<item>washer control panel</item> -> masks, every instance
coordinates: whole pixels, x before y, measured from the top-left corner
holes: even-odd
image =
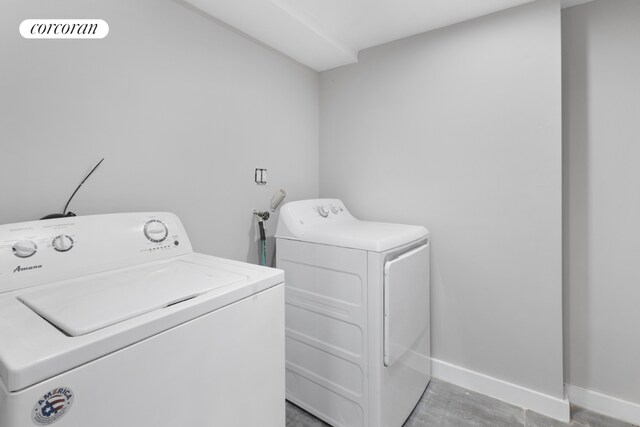
[[[146,222],[144,228],[144,235],[152,242],[157,243],[161,243],[167,238],[168,234],[168,228],[161,220],[153,219]]]
[[[0,293],[45,283],[69,279],[85,275],[191,253],[191,245],[181,222],[175,215],[168,213],[135,213],[70,217],[12,224],[0,225]]]
[[[54,238],[51,244],[54,250],[61,252],[66,252],[72,249],[74,244],[73,238],[65,234],[60,234]]]
[[[31,240],[20,240],[12,245],[12,250],[14,255],[19,258],[28,258],[32,256],[36,253],[38,248],[36,243]]]

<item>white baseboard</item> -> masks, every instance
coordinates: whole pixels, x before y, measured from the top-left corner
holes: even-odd
[[[571,403],[582,408],[623,421],[633,424],[640,425],[640,405],[597,392],[570,385],[567,385],[567,389]]]
[[[436,359],[432,359],[432,376],[436,378],[459,386],[533,411],[564,422],[570,422],[570,407],[569,400],[554,397],[533,390],[464,368]]]

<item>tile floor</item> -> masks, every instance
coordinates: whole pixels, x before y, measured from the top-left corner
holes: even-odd
[[[437,380],[432,380],[417,406],[403,427],[585,427],[637,427],[626,423],[611,419],[577,407],[572,408],[572,420],[571,424],[562,423],[538,414],[480,394]],[[324,427],[328,425],[287,401],[286,427]]]

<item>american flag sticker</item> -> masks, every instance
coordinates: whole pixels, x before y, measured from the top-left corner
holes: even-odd
[[[69,387],[58,387],[44,394],[35,404],[32,413],[32,419],[35,425],[45,426],[53,424],[65,415],[69,411],[74,399],[74,393]]]

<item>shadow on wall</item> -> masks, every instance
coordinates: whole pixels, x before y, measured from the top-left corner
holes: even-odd
[[[589,94],[588,88],[589,74],[588,62],[589,42],[588,25],[571,25],[569,11],[563,11],[563,33],[562,37],[563,65],[563,142],[562,147],[563,165],[563,274],[564,348],[565,383],[571,383],[571,372],[588,381],[589,367],[589,333],[584,334],[580,338],[582,345],[580,349],[572,339],[579,333],[578,324],[583,330],[589,324],[590,312],[589,276],[588,271],[590,249],[588,229],[590,219],[589,208]],[[580,360],[580,364],[575,364],[576,360]],[[570,366],[572,360],[575,366]]]

